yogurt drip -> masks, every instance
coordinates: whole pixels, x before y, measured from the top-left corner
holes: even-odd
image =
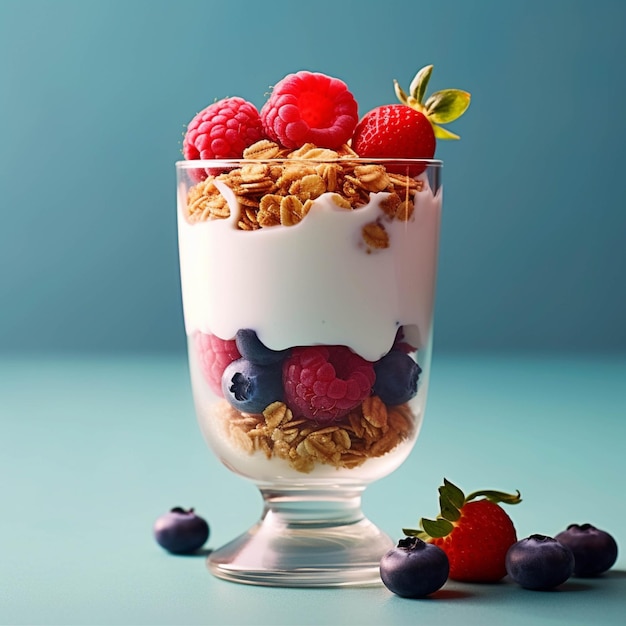
[[[380,204],[389,194],[385,192],[372,193],[368,204],[358,209],[348,210],[338,207],[327,192],[317,198],[307,215],[296,226],[274,226],[246,232],[237,228],[238,204],[232,191],[223,186],[220,190],[229,203],[231,217],[190,224],[185,218],[186,185],[180,185],[178,225],[183,306],[187,335],[200,330],[229,340],[242,328],[254,329],[262,343],[275,350],[301,345],[346,345],[367,360],[376,361],[390,350],[399,326],[414,327],[408,341],[419,348],[427,339],[431,328],[442,195],[441,187],[434,195],[429,186],[427,177],[422,175],[423,189],[414,195],[415,211],[407,222],[387,219]],[[389,248],[369,251],[362,238],[362,226],[379,219],[389,235]]]

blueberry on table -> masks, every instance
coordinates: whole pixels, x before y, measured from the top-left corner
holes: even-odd
[[[607,532],[599,529],[588,523],[580,525],[574,524],[569,525],[566,530],[559,533],[554,537],[560,542],[570,548],[574,555],[575,562],[573,575],[581,577],[591,577],[596,576],[610,569],[617,560],[618,548],[615,539]]]
[[[167,513],[158,518],[154,525],[154,535],[158,544],[167,551],[176,554],[189,554],[201,548],[206,542],[209,536],[209,525],[204,519],[196,514],[193,508],[186,510],[180,507],[174,507]]]
[[[574,573],[574,556],[571,550],[554,538],[539,534],[534,534],[517,542],[510,547],[506,555],[505,565],[507,573],[512,580],[524,588],[534,590],[545,590],[552,589],[563,583]]]
[[[423,598],[435,592],[445,584],[449,573],[449,561],[444,551],[433,544],[427,543],[416,537],[408,537],[398,541],[397,547],[393,548],[382,557],[380,564],[380,575],[383,583],[389,590],[399,596],[409,598]]]
[[[282,400],[283,395],[282,378],[282,367],[280,362],[269,365],[258,365],[244,358],[241,358],[229,364],[224,371],[222,378],[222,389],[224,396],[234,408],[242,412],[257,414],[262,413],[265,408],[274,402]]]

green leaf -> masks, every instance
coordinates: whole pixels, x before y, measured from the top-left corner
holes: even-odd
[[[461,508],[465,502],[465,495],[461,489],[451,482],[444,478],[444,483],[439,489],[440,496],[444,491],[447,497],[452,504],[458,508]]]
[[[451,522],[457,521],[462,516],[458,508],[452,504],[445,494],[441,494],[439,500],[441,515],[441,517]]]
[[[433,69],[433,65],[428,65],[419,70],[411,82],[409,89],[410,95],[416,99],[420,103],[422,104]]]
[[[483,490],[474,492],[467,496],[466,501],[472,500],[478,497],[483,497],[495,503],[503,503],[513,505],[520,503],[522,501],[520,492],[517,490],[515,494],[510,494],[503,492],[492,490]]]
[[[465,496],[463,491],[444,477],[444,484],[438,488],[439,494],[440,516],[446,520],[453,522],[458,520],[461,516],[460,509],[465,502]]]
[[[434,132],[436,138],[444,140],[456,140],[460,139],[460,136],[455,134],[440,126],[431,122]]]
[[[459,118],[467,109],[471,100],[471,95],[467,92],[456,89],[447,89],[436,92],[430,96],[424,104],[427,117],[433,122],[438,124],[451,122]]]
[[[425,541],[431,538],[430,537],[425,531],[424,531],[420,529],[402,529],[403,533],[407,536],[412,536],[417,537]]]
[[[420,522],[424,530],[430,537],[435,538],[445,537],[451,533],[455,526],[449,521],[444,519],[431,520],[423,518]]]
[[[403,104],[408,104],[408,96],[401,87],[396,79],[394,79],[394,88],[396,96]]]

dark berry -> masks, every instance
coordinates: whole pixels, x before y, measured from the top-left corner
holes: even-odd
[[[418,349],[412,345],[407,341],[406,334],[404,326],[400,326],[397,331],[396,335],[392,349],[407,353],[415,352]]]
[[[506,571],[511,579],[524,588],[534,590],[546,590],[554,588],[566,581],[572,575],[574,568],[574,556],[571,550],[553,538],[538,534],[533,534],[527,538],[520,540],[510,547],[506,555]]]
[[[582,525],[574,524],[569,525],[566,530],[559,533],[554,537],[561,543],[569,548],[573,552],[575,561],[574,570],[574,575],[582,577],[591,577],[596,576],[610,569],[617,559],[618,549],[616,541],[610,534],[587,523]]]
[[[209,524],[201,517],[196,515],[193,508],[188,510],[179,507],[175,507],[157,519],[154,525],[154,533],[157,543],[166,550],[175,554],[187,554],[196,551],[205,544],[209,536]]]
[[[236,344],[241,356],[253,363],[261,365],[268,365],[282,360],[286,355],[289,350],[273,350],[269,348],[262,343],[253,329],[242,329],[237,332],[235,340]]]
[[[405,352],[398,350],[392,350],[375,364],[374,368],[376,376],[373,392],[387,405],[401,405],[415,396],[417,392],[419,376],[422,370],[416,362]]]
[[[394,593],[400,596],[410,598],[423,598],[435,592],[445,584],[449,573],[449,561],[444,551],[433,544],[427,543],[416,537],[407,537],[399,541],[396,547],[392,549],[383,556],[380,562],[380,576],[385,586]]]
[[[241,358],[228,365],[224,371],[222,378],[222,389],[224,396],[234,408],[242,412],[251,413],[261,413],[269,405],[276,401],[282,400],[283,393],[282,386],[282,368],[280,363],[269,365],[261,365],[255,364],[246,359]]]

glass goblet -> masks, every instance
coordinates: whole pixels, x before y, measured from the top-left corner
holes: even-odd
[[[250,584],[305,587],[358,585],[379,583],[379,560],[394,542],[362,513],[361,496],[368,484],[395,471],[411,452],[421,427],[427,397],[432,341],[432,323],[442,196],[440,160],[366,159],[348,155],[324,160],[312,158],[187,161],[177,162],[179,249],[183,306],[193,395],[199,426],[211,449],[228,469],[256,484],[265,504],[259,520],[250,530],[210,554],[208,568],[218,577]]]

